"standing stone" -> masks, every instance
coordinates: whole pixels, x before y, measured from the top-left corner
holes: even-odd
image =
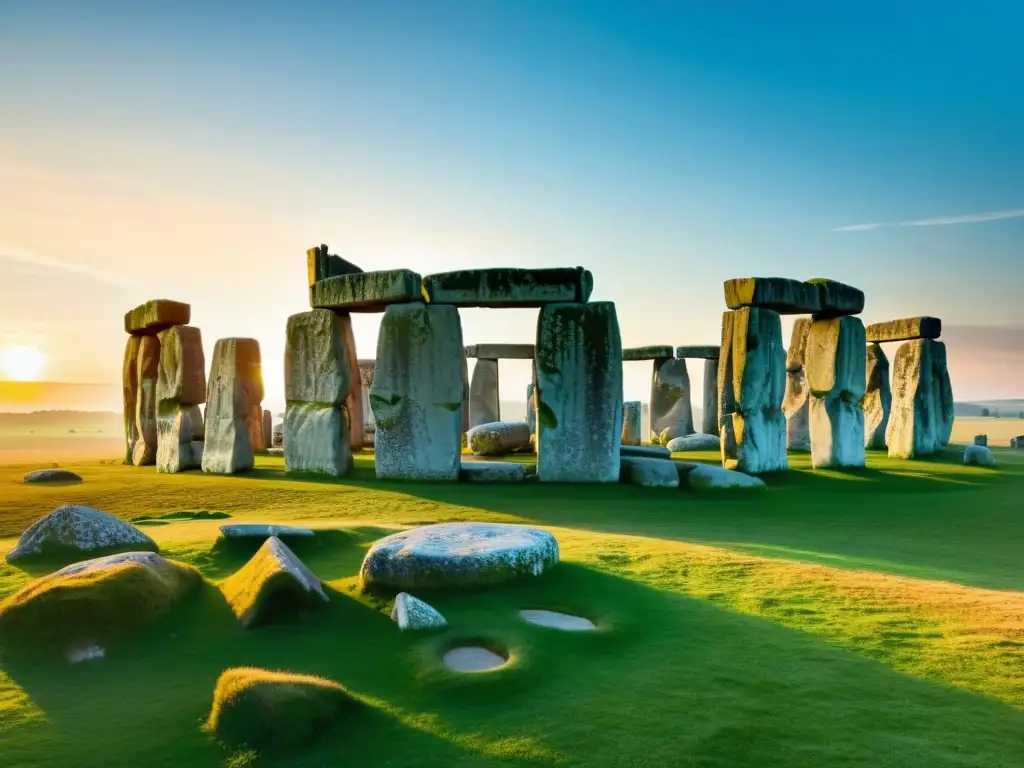
[[[785,373],[786,357],[783,347],[780,315],[775,311],[754,306],[723,313],[722,348],[719,368],[720,418],[723,466],[748,474],[758,474],[788,469],[786,449],[786,420],[782,410],[786,377]]]
[[[316,403],[289,402],[285,415],[285,430],[288,438],[284,446],[285,465],[288,472],[315,472],[337,477],[346,475],[352,468],[352,458],[344,409]]]
[[[884,449],[886,445],[886,433],[889,421],[892,402],[892,394],[890,384],[890,367],[888,359],[880,345],[874,342],[867,347],[866,356],[866,391],[862,402],[865,421],[865,448],[870,449]]]
[[[936,342],[928,338],[904,342],[899,348],[894,361],[892,384],[893,401],[886,437],[889,457],[912,459],[932,455],[938,448],[938,420],[936,412],[935,379],[933,373]]]
[[[271,412],[268,410],[264,410],[262,420],[263,434],[265,450],[273,447],[273,418]]]
[[[810,426],[810,403],[806,369],[807,342],[811,326],[811,319],[802,317],[797,319],[794,323],[790,346],[787,353],[786,372],[786,389],[782,408],[787,420],[787,448],[790,450],[811,451]]]
[[[461,419],[461,433],[466,434],[470,428],[470,383],[468,365],[468,358],[464,347],[462,358],[463,399],[460,411]]]
[[[612,302],[595,302],[586,304],[558,304],[545,307],[539,313],[537,335],[537,379],[536,384],[537,420],[538,478],[545,482],[615,483],[619,481],[623,392],[621,339],[615,306]]]
[[[718,419],[719,400],[718,381],[719,358],[705,358],[704,367],[702,427],[702,434],[718,435],[720,430]]]
[[[854,316],[842,316],[834,319],[816,320],[812,323],[807,343],[807,381],[810,389],[811,433],[812,467],[865,467],[865,428],[862,402],[866,384],[866,344],[863,322]]]
[[[527,421],[531,435],[536,434],[537,427],[536,422],[535,384],[532,382],[527,385],[526,397],[527,411]]]
[[[623,404],[623,424],[621,442],[624,445],[641,445],[641,401],[630,401]]]
[[[973,444],[978,446],[987,447],[988,443],[988,438],[987,434],[980,434],[975,436],[973,440]]]
[[[201,450],[196,450],[195,442],[201,442],[204,432],[203,418],[198,406],[205,402],[207,391],[205,371],[205,360],[200,329],[188,326],[173,326],[159,334],[160,350],[157,383],[157,448],[156,463],[158,472],[173,473],[201,467]]]
[[[148,466],[156,463],[157,445],[157,388],[160,354],[160,342],[156,336],[146,336],[141,338],[137,370],[138,392],[136,407],[136,425],[138,437],[133,453],[133,462],[135,466]]]
[[[936,435],[939,447],[949,445],[954,423],[954,401],[952,387],[947,365],[946,347],[943,342],[935,341],[934,345],[933,364],[933,392],[936,399],[935,410],[937,431]]]
[[[350,445],[351,451],[357,451],[362,449],[364,443],[365,425],[363,417],[362,390],[360,370],[351,318],[349,314],[341,314],[339,318],[349,369],[349,392],[344,403],[349,434]]]
[[[263,400],[263,386],[259,343],[254,339],[229,338],[217,340],[211,361],[207,397],[204,452],[202,462],[203,472],[229,474],[248,470],[254,467],[253,422],[256,407]]]
[[[694,433],[691,401],[690,382],[685,358],[661,358],[654,361],[653,366],[651,394],[651,430],[660,436],[668,429],[668,439]]]
[[[370,395],[376,425],[375,448],[375,470],[378,478],[401,478],[427,480],[458,480],[461,450],[461,408],[464,392],[461,367],[463,348],[461,323],[457,307],[450,305],[430,305],[415,302],[387,307],[378,335],[377,366]]]
[[[124,463],[129,465],[133,463],[134,450],[138,439],[138,428],[136,415],[138,396],[138,361],[141,344],[141,336],[129,336],[126,346],[122,371],[123,393],[123,413],[125,440],[125,459]]]
[[[204,433],[203,416],[198,406],[182,407],[172,400],[166,400],[159,403],[158,422],[158,447],[156,461],[157,471],[163,473],[176,473],[190,469],[200,469],[205,446],[202,437]]]
[[[470,428],[483,424],[500,421],[499,386],[498,360],[481,358],[476,360],[470,385],[469,400],[469,422]]]

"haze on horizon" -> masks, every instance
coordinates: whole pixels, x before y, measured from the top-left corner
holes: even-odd
[[[625,345],[715,343],[719,335],[723,279],[746,275],[829,276],[866,291],[865,323],[925,313],[942,317],[956,397],[960,401],[1024,397],[1024,93],[1019,86],[1024,50],[1018,40],[1024,9],[1012,2],[860,3],[847,9],[794,0],[772,4],[628,2],[562,3],[556,9],[511,2],[248,3],[240,10],[214,3],[41,2],[0,6],[0,296],[0,350],[24,346],[46,354],[43,380],[116,384],[120,378],[123,312],[151,297],[189,301],[209,352],[219,336],[252,336],[262,343],[269,407],[279,408],[285,319],[306,308],[304,249],[322,242],[367,270],[406,267],[425,273],[466,267],[584,265],[595,273],[595,299],[616,301]],[[532,311],[463,311],[465,342],[532,341]],[[502,400],[523,400],[529,366],[509,361],[502,368]],[[358,315],[354,324],[360,357],[373,356],[379,315]],[[626,398],[649,398],[649,365],[626,365]],[[689,372],[699,391],[700,365]]]

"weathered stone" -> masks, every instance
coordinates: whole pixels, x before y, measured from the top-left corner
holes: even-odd
[[[1024,434],[1010,439],[1009,444],[1010,448],[1024,448]]]
[[[689,487],[702,490],[740,488],[755,488],[762,489],[766,487],[764,482],[759,478],[736,471],[717,466],[704,464],[696,464],[685,473],[685,482]]]
[[[222,583],[220,588],[237,619],[246,628],[265,622],[281,609],[293,609],[297,607],[310,607],[329,600],[319,580],[279,538],[271,536],[242,568]]]
[[[157,389],[160,355],[160,342],[156,336],[147,336],[141,339],[137,368],[138,394],[136,408],[136,426],[138,435],[133,454],[133,462],[135,466],[147,466],[155,464],[157,449]]]
[[[308,283],[311,288],[317,281],[339,276],[362,273],[362,269],[341,257],[336,255],[329,254],[327,245],[323,244],[318,247],[307,249],[307,263]]]
[[[810,451],[811,447],[810,432],[810,405],[806,369],[807,342],[812,322],[810,318],[797,318],[794,323],[791,342],[787,352],[786,371],[786,388],[782,406],[787,422],[787,449],[792,450]]]
[[[49,468],[30,472],[24,476],[23,482],[27,484],[65,484],[82,483],[82,478],[78,474],[70,470],[59,468]]]
[[[862,403],[865,421],[865,448],[870,449],[884,449],[886,445],[886,435],[892,403],[892,394],[890,384],[890,367],[888,359],[880,345],[876,343],[867,346],[866,355],[866,390]]]
[[[719,367],[719,357],[705,359],[704,369],[703,390],[702,433],[718,436],[720,432],[720,426],[718,417],[719,405],[718,373]]]
[[[865,295],[860,289],[835,281],[823,277],[806,281],[817,288],[819,295],[819,302],[820,308],[815,314],[815,319],[829,319],[844,316],[860,314],[864,310],[865,300]]]
[[[679,487],[679,478],[677,470],[673,462],[664,459],[628,456],[622,456],[620,476],[621,481],[644,487],[675,488]]]
[[[781,408],[784,396],[786,355],[783,349],[780,317],[778,313],[768,309],[748,308],[723,314],[722,354],[719,370],[719,390],[720,396],[719,419],[721,427],[723,466],[753,475],[788,469],[786,451],[786,420]]]
[[[936,435],[939,447],[949,445],[954,424],[955,412],[952,386],[947,364],[946,348],[944,343],[936,341],[934,345],[933,364],[933,393],[935,397]]]
[[[203,472],[228,474],[252,469],[254,465],[253,424],[257,408],[263,399],[263,388],[259,342],[253,339],[229,338],[217,340],[212,356],[206,406],[205,443],[202,465]]]
[[[894,362],[892,382],[893,401],[886,437],[889,457],[912,459],[931,455],[938,449],[938,419],[935,410],[937,399],[934,392],[935,384],[933,369],[936,342],[930,339],[919,339],[903,343],[899,348]]]
[[[361,385],[367,389],[372,386],[376,365],[376,359],[358,359],[358,363]]]
[[[720,450],[721,444],[721,439],[718,435],[706,434],[694,434],[680,437],[667,442],[665,447],[670,453],[703,450]]]
[[[585,304],[555,304],[544,307],[539,313],[537,335],[537,370],[536,377],[538,476],[543,482],[618,482],[620,469],[619,448],[621,439],[623,390],[621,340],[615,306],[610,301]]]
[[[675,348],[675,357],[685,359],[701,359],[718,361],[721,349],[719,345],[691,345],[689,346],[680,346]]]
[[[264,410],[262,418],[262,432],[264,440],[264,450],[268,450],[273,447],[273,418],[271,412],[268,410]]]
[[[400,631],[410,631],[440,628],[447,626],[447,622],[441,613],[425,602],[414,597],[402,591],[395,598],[391,614],[392,620],[396,622]]]
[[[346,340],[346,325],[341,316],[327,310],[314,310],[290,316],[287,322],[285,357],[285,401],[342,406],[350,394],[352,371]]]
[[[812,467],[865,467],[865,428],[862,402],[866,384],[866,348],[863,323],[853,315],[812,322],[807,349],[807,374],[811,404],[811,449]]]
[[[313,472],[336,476],[345,476],[351,471],[353,464],[346,414],[343,408],[316,403],[291,402],[286,406],[285,419],[285,431],[288,437],[284,444],[285,467],[288,472]]]
[[[84,555],[95,554],[102,551],[157,550],[155,542],[135,527],[95,508],[79,505],[65,505],[42,517],[25,530],[15,546],[6,556],[8,562],[13,563],[34,558],[51,558],[68,560],[79,559]]]
[[[875,343],[894,342],[923,339],[938,339],[941,334],[941,319],[932,317],[924,316],[895,320],[873,324],[866,327],[866,341]]]
[[[729,309],[756,308],[771,310],[781,314],[811,314],[820,311],[820,299],[818,286],[791,279],[776,277],[755,277],[727,280],[724,284],[725,300]]]
[[[465,355],[470,358],[481,358],[498,360],[503,359],[525,359],[532,360],[535,356],[535,345],[528,344],[497,343],[499,344],[486,344],[470,345],[465,348]]]
[[[477,455],[498,456],[530,450],[530,434],[529,425],[525,422],[493,422],[472,427],[467,434],[470,451]]]
[[[666,429],[670,429],[669,440],[694,432],[692,412],[690,382],[685,359],[674,358],[670,357],[654,361],[653,366],[651,393],[651,428],[654,433],[661,435]]]
[[[988,438],[987,434],[979,434],[974,437],[973,442],[974,445],[987,447],[988,443]]]
[[[559,549],[556,539],[548,532],[527,526],[492,523],[443,523],[403,531],[381,539],[371,546],[362,563],[360,577],[364,587],[386,587],[402,589],[465,587],[494,584],[522,577],[539,576],[559,562]]]
[[[463,460],[461,464],[460,479],[465,482],[484,483],[510,483],[521,482],[526,479],[525,465],[519,463],[495,461],[471,461]]]
[[[251,538],[266,539],[272,537],[301,537],[306,538],[315,536],[314,529],[283,525],[263,524],[230,524],[220,526],[219,530],[223,537],[232,539],[245,538]]]
[[[124,321],[125,332],[137,335],[154,335],[174,325],[189,325],[191,310],[190,305],[174,301],[160,299],[150,301],[137,307],[125,314]]]
[[[663,345],[648,346],[623,349],[623,361],[636,361],[657,360],[674,357],[674,350],[671,346]]]
[[[665,446],[642,445],[638,446],[619,445],[620,457],[634,457],[649,458],[668,459],[671,455],[671,451]]]
[[[465,307],[538,307],[558,303],[586,303],[594,287],[591,273],[581,267],[536,269],[498,268],[464,270],[428,275],[423,278],[423,292],[429,303],[450,304]]]
[[[630,401],[623,404],[623,425],[621,443],[625,445],[640,445],[642,441],[641,428],[641,401]]]
[[[995,467],[997,462],[992,452],[988,447],[979,445],[970,445],[965,447],[963,459],[965,465],[974,465],[986,467]]]
[[[527,407],[527,422],[531,434],[535,434],[537,427],[536,409],[535,386],[532,382],[527,385],[526,399]]]
[[[469,395],[469,423],[470,429],[479,425],[500,421],[499,380],[499,365],[497,360],[491,359],[477,359],[473,369]]]
[[[276,424],[273,430],[273,448],[283,448],[285,440],[284,431],[284,421]]]
[[[179,406],[175,400],[164,400],[160,402],[157,424],[158,428],[156,466],[159,473],[175,473],[187,470],[200,468],[202,463],[202,453],[195,450],[195,443],[203,436],[205,431],[202,416],[198,406]]]
[[[376,423],[374,419],[372,409],[370,405],[370,393],[369,388],[364,386],[362,390],[363,416],[364,430],[364,444],[366,444],[366,439],[368,435],[373,435],[376,430]]]
[[[123,413],[125,440],[125,464],[132,464],[135,447],[138,440],[137,411],[138,391],[138,361],[141,345],[141,338],[137,336],[129,336],[126,346],[123,362],[122,374],[123,394]]]
[[[427,480],[458,480],[461,451],[461,407],[464,391],[461,367],[463,351],[461,324],[457,308],[449,305],[430,306],[417,302],[389,307],[385,313],[378,336],[377,365],[370,396],[376,426],[375,447],[375,470],[378,478],[403,478]]]
[[[470,381],[468,365],[468,360],[464,348],[461,363],[461,370],[463,386],[463,397],[460,409],[460,429],[463,434],[467,433],[470,428]]]
[[[344,406],[349,432],[350,447],[352,451],[360,451],[364,445],[365,425],[363,416],[364,412],[360,368],[351,318],[348,314],[344,314],[339,317],[349,371],[349,394],[345,399]]]
[[[312,308],[339,310],[346,312],[382,312],[389,306],[422,300],[420,274],[404,269],[367,272],[332,277],[316,282],[310,289]]]
[[[201,333],[198,328],[187,326],[174,326],[159,333],[160,351],[158,371],[157,396],[158,402],[172,400],[183,406],[202,405],[206,400],[206,366]]]

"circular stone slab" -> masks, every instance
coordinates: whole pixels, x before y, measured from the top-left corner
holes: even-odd
[[[526,621],[535,625],[567,631],[591,631],[596,630],[596,626],[591,620],[584,617],[546,610],[526,609],[518,613]]]
[[[454,671],[468,673],[484,672],[501,667],[507,663],[507,659],[486,648],[477,646],[466,646],[455,648],[447,652],[443,658],[444,665]]]
[[[559,562],[559,550],[557,542],[549,532],[527,526],[491,523],[446,523],[421,527],[394,534],[378,541],[368,550],[359,575],[364,586],[379,585],[401,589],[460,587],[493,584],[524,576],[538,576]]]

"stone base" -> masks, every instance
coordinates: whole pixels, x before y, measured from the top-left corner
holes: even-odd
[[[290,403],[286,408],[285,429],[289,437],[284,450],[286,472],[313,472],[336,476],[344,476],[350,472],[353,464],[345,409],[330,405],[305,403]]]

